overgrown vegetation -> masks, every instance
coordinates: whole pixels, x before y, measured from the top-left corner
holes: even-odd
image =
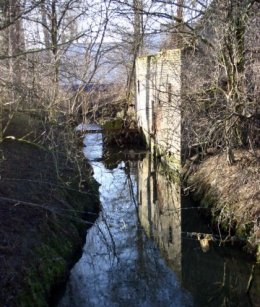
[[[245,154],[243,151],[235,150],[236,157],[240,160],[236,165],[230,166],[225,165],[225,157],[220,154],[203,161],[201,165],[197,166],[188,180],[188,185],[192,192],[195,199],[200,202],[201,207],[209,209],[206,212],[210,213],[210,217],[213,228],[220,238],[221,242],[230,241],[239,241],[252,253],[256,253],[259,260],[259,206],[255,205],[259,203],[259,164],[250,153]]]
[[[1,303],[5,298],[9,307],[19,298],[25,306],[44,305],[52,284],[64,276],[71,250],[80,245],[81,213],[85,211],[84,202],[90,211],[96,211],[96,186],[89,178],[90,169],[83,167],[84,163],[75,147],[76,139],[71,127],[77,123],[79,118],[103,121],[105,117],[110,132],[112,118],[114,134],[106,133],[106,142],[123,148],[130,143],[135,143],[138,130],[134,119],[135,75],[135,60],[140,55],[166,48],[180,48],[189,54],[183,91],[181,95],[185,129],[183,136],[187,158],[197,152],[200,158],[206,156],[209,151],[225,153],[228,164],[239,174],[243,168],[243,180],[259,180],[256,172],[251,178],[250,165],[243,163],[244,159],[253,159],[254,170],[259,160],[259,131],[260,127],[259,108],[259,0],[170,1],[112,0],[107,1],[71,0],[10,0],[0,2],[0,109],[1,169],[0,198],[3,223],[0,230],[1,272]],[[259,221],[253,216],[253,226],[245,217],[259,205],[258,191],[248,201],[252,202],[252,210],[246,211],[241,220],[231,218],[232,213],[228,208],[237,202],[235,189],[228,200],[221,202],[221,193],[215,198],[204,196],[205,205],[210,206],[217,201],[217,207],[213,213],[216,219],[222,218],[228,232],[244,223],[239,229],[241,235],[249,234],[250,241],[255,242],[259,239],[251,231],[255,228],[259,232]],[[251,184],[236,180],[242,190]],[[36,281],[42,274],[44,282],[40,284]],[[60,241],[61,237],[66,238],[67,243]],[[67,226],[71,229],[71,234],[66,230]],[[243,148],[244,158],[240,157]],[[224,183],[218,180],[220,186]]]

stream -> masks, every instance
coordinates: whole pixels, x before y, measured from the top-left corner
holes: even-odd
[[[259,273],[259,268],[242,253],[235,249],[221,246],[216,242],[211,241],[211,237],[204,234],[210,234],[210,229],[200,217],[194,203],[187,197],[181,195],[180,186],[174,181],[170,172],[162,165],[155,163],[151,154],[148,153],[138,161],[118,161],[114,167],[110,167],[108,163],[102,160],[103,148],[103,136],[98,126],[90,125],[84,139],[84,154],[92,166],[94,173],[94,177],[100,185],[99,191],[102,210],[94,225],[88,231],[82,256],[72,269],[63,296],[58,304],[59,307],[118,306],[259,306],[260,300],[258,291],[260,286]],[[203,234],[199,239],[197,233]]]

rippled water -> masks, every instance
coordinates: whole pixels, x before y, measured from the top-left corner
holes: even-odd
[[[88,133],[84,140],[84,153],[93,167],[95,179],[101,184],[99,189],[102,211],[94,226],[88,231],[82,256],[72,269],[65,293],[58,306],[169,306],[257,306],[259,297],[257,293],[259,285],[259,275],[255,273],[259,268],[248,261],[210,242],[210,249],[205,253],[201,247],[200,242],[189,235],[195,230],[203,233],[209,231],[206,225],[198,227],[197,214],[192,213],[191,204],[188,200],[182,201],[179,186],[173,182],[165,169],[155,166],[150,155],[138,163],[134,162],[119,162],[116,168],[109,170],[101,161],[103,148],[102,133]],[[251,272],[254,272],[254,280],[247,290]]]

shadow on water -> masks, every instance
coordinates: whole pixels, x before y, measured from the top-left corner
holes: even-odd
[[[219,247],[217,243],[205,239],[205,235],[199,238],[189,234],[199,233],[210,234],[210,229],[202,223],[192,202],[181,194],[180,186],[174,182],[162,166],[155,163],[149,153],[140,161],[120,161],[113,163],[113,167],[105,167],[110,163],[101,161],[103,149],[102,132],[87,133],[84,140],[85,147],[83,152],[92,165],[95,179],[100,183],[100,199],[102,206],[102,212],[94,225],[88,232],[82,256],[72,269],[65,293],[58,306],[199,306],[259,306],[259,269],[241,255],[227,248]]]

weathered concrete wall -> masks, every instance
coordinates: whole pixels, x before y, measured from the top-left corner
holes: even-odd
[[[148,144],[155,146],[158,151],[170,155],[177,166],[180,165],[181,157],[181,114],[180,107],[181,85],[181,51],[178,49],[162,51],[157,54],[138,58],[136,64],[136,87],[137,91],[136,98],[136,112],[138,125],[142,128]]]

